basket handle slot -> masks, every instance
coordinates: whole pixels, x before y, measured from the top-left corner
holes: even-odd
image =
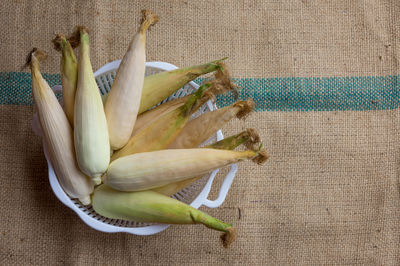
[[[208,207],[211,208],[216,208],[220,206],[225,200],[226,197],[234,178],[238,168],[237,169],[237,164],[233,164],[230,169],[223,182],[219,190],[219,193],[217,199],[213,200],[209,200],[208,198],[204,199],[203,204]]]

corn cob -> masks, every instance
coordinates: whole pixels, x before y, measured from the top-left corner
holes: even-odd
[[[152,191],[130,192],[123,192],[117,191],[103,184],[96,188],[93,197],[93,207],[96,212],[101,215],[108,218],[150,223],[179,224],[203,224],[207,227],[216,230],[224,232],[221,237],[224,247],[228,247],[235,239],[236,235],[236,231],[232,225],[222,222],[184,203],[161,194]]]
[[[72,198],[77,198],[85,205],[90,204],[90,195],[93,190],[93,185],[87,177],[79,170],[74,156],[73,135],[72,130],[66,115],[53,92],[46,81],[43,78],[39,70],[39,61],[47,57],[44,52],[34,49],[31,53],[28,62],[30,66],[32,74],[32,88],[34,101],[37,109],[40,123],[42,129],[46,147],[49,153],[49,157],[61,186],[68,195]]]
[[[236,117],[240,119],[245,117],[254,109],[254,103],[251,99],[246,101],[241,101],[237,102],[230,106],[210,112],[204,114],[188,122],[175,139],[168,147],[170,149],[177,149],[198,147],[202,143],[208,139],[232,119]]]
[[[258,151],[249,150],[243,151],[233,151],[214,149],[198,148],[196,149],[185,149],[163,150],[133,154],[117,159],[110,164],[108,170],[103,176],[103,182],[117,190],[126,191],[137,191],[150,189],[186,179],[202,175],[222,167],[247,159],[251,159],[260,156],[265,156]]]
[[[132,132],[132,136],[133,136],[146,126],[147,126],[166,113],[180,107],[186,102],[190,95],[175,99],[162,104],[158,106],[139,115],[136,121],[134,128]],[[207,90],[209,94],[209,98],[214,100],[214,95],[221,94],[227,91],[233,91],[237,97],[236,86],[230,80],[229,73],[227,68],[225,64],[219,62],[215,64],[221,66],[217,70],[215,74],[215,79],[207,81],[205,84],[210,84],[210,88]]]
[[[145,54],[146,32],[149,27],[157,22],[160,18],[148,10],[142,10],[142,20],[139,31],[135,34],[123,59],[118,69],[105,105],[105,112],[107,119],[111,149],[117,150],[123,147],[128,141],[130,137],[137,117],[143,85],[145,73],[146,53]]]
[[[201,75],[209,73],[221,68],[221,67],[218,63],[227,58],[222,59],[213,61],[205,64],[187,67],[170,71],[162,72],[152,75],[150,75],[145,78],[142,93],[139,111],[139,115],[153,106],[159,103],[189,82]]]
[[[250,149],[255,149],[254,145],[260,142],[259,134],[254,129],[247,129],[247,130],[207,146],[204,148],[223,149],[232,150],[239,146],[239,145],[244,144]],[[152,189],[154,191],[160,193],[164,195],[170,196],[180,191],[184,188],[187,187],[204,176],[202,175],[196,177],[187,179]]]
[[[77,85],[78,73],[78,66],[76,58],[74,53],[73,48],[70,43],[63,34],[58,34],[53,40],[54,47],[56,51],[61,51],[61,62],[60,67],[62,88],[64,105],[64,109],[71,126],[73,127],[74,123],[74,105],[76,89]]]
[[[75,99],[74,122],[74,138],[75,148],[78,164],[81,170],[86,174],[91,177],[95,185],[101,182],[101,176],[106,170],[108,166],[110,158],[110,149],[109,138],[106,119],[101,98],[100,93],[95,80],[92,69],[89,56],[89,36],[85,27],[78,27],[75,33],[75,39],[80,41],[80,54],[78,66],[78,79],[77,90]]]
[[[194,95],[191,96],[184,105],[162,116],[148,126],[141,130],[129,140],[127,144],[120,150],[115,152],[111,158],[111,162],[121,157],[135,153],[159,150],[168,146],[178,134],[190,117],[191,114],[195,111],[194,107],[197,102],[201,100],[203,93],[207,86],[201,86]]]

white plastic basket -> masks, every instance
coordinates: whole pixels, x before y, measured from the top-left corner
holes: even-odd
[[[139,235],[152,235],[164,230],[170,225],[151,224],[120,220],[106,218],[94,212],[92,206],[85,206],[79,203],[79,201],[72,199],[63,191],[55,175],[54,170],[49,160],[44,141],[43,143],[44,151],[48,166],[49,181],[53,192],[62,203],[70,208],[88,225],[94,229],[100,231],[113,233],[118,232],[124,232]],[[207,198],[211,189],[213,181],[218,171],[217,170],[199,180],[190,186],[175,194],[173,197],[186,203],[197,209],[203,205],[212,208],[219,207],[224,201],[235,176],[237,169],[237,165],[235,164],[230,166],[229,172],[227,173],[221,186],[216,200],[210,200]],[[117,60],[107,64],[102,67],[94,73],[101,93],[104,94],[110,90],[115,74],[121,60]],[[177,67],[171,64],[163,62],[148,62],[146,65],[146,75],[177,69]],[[183,97],[200,87],[194,82],[190,82],[165,100],[166,101],[179,97]],[[209,102],[192,116],[195,117],[205,112],[214,110],[217,107],[211,102]],[[40,126],[36,114],[32,122],[32,127],[35,133],[42,137]],[[223,139],[222,131],[218,131],[216,135],[209,139],[206,143]],[[61,85],[52,87],[55,92],[61,92]]]

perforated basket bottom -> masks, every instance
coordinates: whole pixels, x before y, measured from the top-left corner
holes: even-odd
[[[87,206],[82,205],[79,201],[75,199],[70,200],[83,212],[93,218],[104,223],[120,227],[126,227],[133,228],[150,226],[155,224],[115,219],[111,219],[100,215],[95,212],[91,205]],[[203,176],[203,177],[174,195],[171,197],[190,205],[200,193],[209,179],[210,174]],[[96,77],[96,81],[101,92],[104,96],[110,90],[116,71],[110,71]],[[193,92],[195,88],[189,84],[188,84],[183,87],[160,103],[160,104],[180,97],[183,97]],[[207,106],[209,105],[205,104],[195,113],[194,113],[190,119],[197,117],[201,114],[212,110]],[[146,67],[146,75],[154,74],[161,71],[159,69]],[[200,146],[202,146],[217,141],[217,136],[215,135]],[[215,105],[212,106],[216,109]]]

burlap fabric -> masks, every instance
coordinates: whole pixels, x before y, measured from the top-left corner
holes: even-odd
[[[179,265],[184,264],[333,265],[399,265],[400,259],[400,146],[400,115],[398,108],[399,86],[399,2],[378,0],[358,1],[148,1],[143,3],[127,1],[4,1],[0,4],[1,52],[0,159],[0,265],[109,265],[156,264]],[[50,42],[55,32],[70,32],[75,25],[82,24],[92,29],[92,62],[94,69],[123,56],[127,45],[139,22],[139,11],[147,7],[160,15],[161,21],[148,33],[148,61],[155,60],[170,62],[179,66],[191,65],[226,56],[233,75],[246,87],[246,79],[305,77],[384,77],[390,76],[391,83],[383,83],[375,104],[384,98],[383,93],[391,93],[390,104],[376,108],[341,108],[340,102],[331,111],[272,108],[258,98],[256,112],[243,122],[234,121],[223,130],[227,136],[249,127],[257,127],[272,158],[262,168],[249,163],[242,163],[226,200],[219,209],[201,209],[227,222],[233,221],[238,230],[238,239],[227,251],[218,244],[218,233],[200,226],[173,226],[157,235],[144,237],[125,234],[110,234],[98,232],[88,227],[70,210],[59,202],[51,191],[47,177],[47,168],[40,140],[31,130],[32,106],[22,99],[31,95],[18,88],[28,87],[19,80],[26,55],[32,47],[39,47],[49,52],[49,58],[42,66],[43,73],[58,73],[59,59]],[[351,95],[375,95],[373,85],[347,87],[344,81],[336,85],[339,92],[351,91]],[[256,98],[268,93],[272,88],[260,86],[252,89]],[[298,90],[305,88],[305,83],[299,83]],[[334,85],[329,92],[337,91]]]

